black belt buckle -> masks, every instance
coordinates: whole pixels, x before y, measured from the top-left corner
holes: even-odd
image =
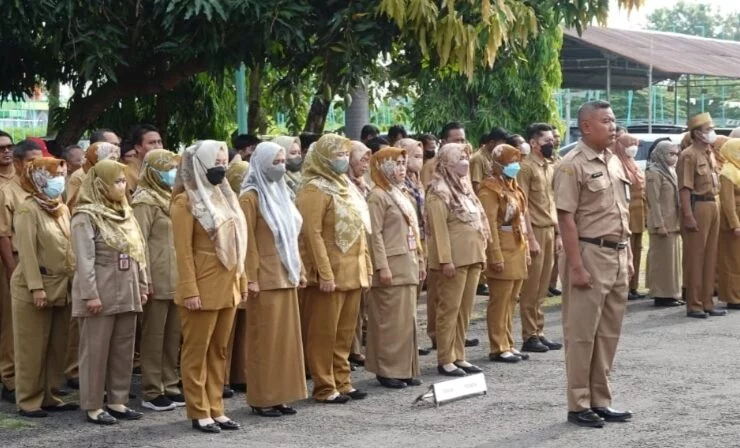
[[[628,246],[627,242],[617,242],[615,246],[615,249],[618,250],[625,250]]]

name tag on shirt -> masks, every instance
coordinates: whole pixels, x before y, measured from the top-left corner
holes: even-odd
[[[595,179],[603,176],[603,172],[598,172],[591,174],[590,178]]]
[[[130,258],[128,254],[119,253],[118,263],[118,267],[119,271],[128,271],[130,268]]]
[[[719,181],[718,176],[716,172],[712,172],[712,178],[713,186],[714,188],[718,187]]]
[[[626,201],[629,202],[631,201],[631,195],[630,188],[630,184],[623,182],[625,193]]]
[[[410,227],[409,226],[407,236],[408,246],[410,251],[416,251],[417,249],[416,239],[412,228]]]

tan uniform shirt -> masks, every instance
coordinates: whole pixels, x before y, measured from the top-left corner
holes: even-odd
[[[141,293],[147,291],[147,279],[145,270],[134,259],[129,257],[129,267],[126,271],[119,267],[119,252],[107,245],[100,236],[88,214],[80,213],[74,216],[71,221],[72,242],[77,261],[72,290],[72,313],[74,317],[90,317],[86,307],[86,301],[98,298],[102,301],[103,310],[100,315],[109,315],[142,311]]]
[[[550,160],[540,158],[532,153],[521,162],[521,168],[517,178],[519,185],[524,192],[527,199],[528,207],[531,223],[533,227],[550,227],[557,226],[557,212],[554,197],[552,184],[554,171],[554,163]]]
[[[478,150],[470,159],[470,163],[469,167],[470,173],[470,181],[480,184],[485,177],[486,167],[485,168],[486,162],[483,150]]]
[[[369,276],[373,273],[366,237],[363,233],[346,253],[342,253],[334,242],[335,236],[335,217],[334,202],[331,196],[323,192],[314,186],[309,185],[302,188],[299,192],[296,199],[296,206],[304,219],[299,241],[301,255],[305,268],[309,285],[317,285],[320,279],[326,281],[334,280],[337,291],[348,291],[369,287]]]
[[[720,179],[720,203],[721,209],[720,228],[727,230],[732,230],[740,227],[740,187],[736,186],[732,181],[727,178],[722,176]]]
[[[495,192],[488,188],[482,188],[479,194],[480,199],[487,216],[490,225],[491,239],[487,252],[488,266],[486,270],[486,277],[503,280],[521,280],[527,278],[527,255],[529,250],[525,234],[525,240],[520,244],[516,239],[509,222],[502,222],[507,210],[507,203],[500,200],[499,195]],[[492,265],[500,262],[504,262],[504,270],[498,273],[493,270]],[[524,224],[523,210],[518,212],[522,214],[521,223]]]
[[[556,165],[554,177],[554,187],[557,209],[573,214],[579,237],[594,238],[605,238],[616,241],[625,241],[630,234],[629,227],[629,192],[630,184],[617,157],[607,149],[600,155],[581,141]]]
[[[654,170],[648,170],[646,173],[646,192],[648,208],[647,225],[649,233],[655,233],[659,228],[664,227],[669,232],[676,232],[680,231],[680,223],[679,206],[677,202],[677,192],[676,188],[665,176]]]
[[[183,306],[186,299],[194,297],[200,297],[202,310],[218,310],[237,306],[241,301],[241,293],[247,292],[247,279],[246,274],[240,277],[236,266],[232,269],[227,269],[219,260],[212,241],[206,231],[195,218],[190,210],[190,205],[187,193],[181,193],[174,197],[171,208],[170,215],[173,225],[173,234],[178,273],[178,279],[175,295],[175,301],[177,305]]]
[[[717,166],[713,152],[709,149],[705,151],[696,148],[692,145],[687,148],[680,153],[676,168],[678,179],[678,183],[679,189],[686,188],[696,195],[715,195],[719,194],[719,182],[717,172],[716,174]]]
[[[0,237],[11,237],[12,241],[13,251],[16,252],[18,247],[14,234],[14,228],[13,221],[16,209],[31,195],[21,188],[20,183],[20,178],[16,176],[0,190]]]
[[[69,289],[75,269],[75,257],[70,239],[70,212],[64,207],[64,213],[56,219],[41,208],[34,199],[28,198],[18,208],[15,214],[16,239],[19,251],[19,264],[13,275],[13,282],[19,286],[30,291],[37,290],[45,290],[49,306],[66,306],[69,302]],[[32,295],[16,297],[20,300],[32,301]]]
[[[453,263],[457,267],[461,267],[485,262],[487,242],[482,234],[473,227],[458,219],[449,209],[442,199],[435,194],[428,194],[425,201],[430,236],[427,240],[428,254],[428,267],[439,271],[441,264]]]
[[[645,231],[646,223],[647,206],[645,189],[638,183],[632,183],[630,189],[630,197],[631,197],[629,206],[630,220],[630,231],[633,233],[641,233]]]
[[[139,225],[144,239],[147,243],[147,263],[146,267],[147,277],[153,289],[151,298],[157,300],[173,300],[175,293],[177,281],[177,268],[171,219],[161,207],[145,204],[138,204],[133,207],[133,213]]]
[[[436,156],[435,158],[427,160],[423,165],[421,170],[420,177],[422,183],[425,189],[427,188],[433,177],[434,172],[436,168],[437,162]]]
[[[66,189],[65,188],[67,206],[73,211],[78,199],[79,191],[86,175],[86,174],[83,168],[81,168],[72,173],[67,182]]]
[[[376,271],[388,268],[392,274],[392,286],[407,285],[418,285],[421,255],[421,247],[418,246],[414,233],[418,234],[419,230],[411,228],[401,210],[389,193],[379,188],[374,188],[368,197],[368,203],[373,231],[369,238],[373,265]],[[373,286],[381,286],[379,275],[375,275],[373,279]]]

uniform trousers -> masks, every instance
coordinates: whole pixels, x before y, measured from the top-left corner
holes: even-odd
[[[504,280],[489,278],[488,282],[489,288],[489,301],[487,309],[487,323],[490,347],[490,354],[496,355],[506,352],[510,352],[514,348],[513,329],[513,319],[516,302],[522,287],[523,280]]]
[[[154,399],[161,395],[179,395],[177,364],[180,346],[180,325],[178,313],[178,308],[172,300],[163,300],[151,299],[144,307],[142,322],[141,362],[143,399],[149,401]]]
[[[480,274],[482,269],[479,263],[455,268],[456,272],[454,278],[446,278],[441,271],[437,271],[437,285],[438,299],[436,307],[436,337],[439,365],[451,364],[457,361],[465,361],[465,340]]]
[[[683,248],[684,267],[686,270],[687,310],[693,312],[714,310],[713,297],[715,286],[716,268],[718,249],[719,225],[719,209],[716,202],[697,201],[694,206],[694,215],[699,232],[682,231],[682,235],[684,243]]]
[[[439,270],[432,270],[430,269],[426,280],[427,286],[426,306],[427,314],[427,334],[434,344],[436,342],[436,328],[438,293],[438,278],[441,273]]]
[[[15,387],[14,345],[13,338],[13,327],[12,306],[9,282],[9,276],[6,268],[3,263],[0,263],[0,347],[0,379],[5,389],[12,391]]]
[[[540,247],[540,253],[531,255],[531,263],[528,269],[528,276],[521,287],[520,304],[520,311],[522,330],[522,337],[525,342],[533,336],[543,336],[545,318],[542,309],[542,303],[547,294],[550,283],[550,274],[554,259],[555,239],[555,232],[554,227],[533,227],[533,234]]]

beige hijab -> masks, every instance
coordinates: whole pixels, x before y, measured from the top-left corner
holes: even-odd
[[[182,179],[184,190],[188,195],[193,216],[206,231],[213,242],[218,259],[228,269],[236,268],[239,274],[243,274],[245,268],[244,263],[246,256],[247,241],[246,222],[236,196],[225,177],[220,185],[214,186],[209,183],[206,177],[206,173],[208,169],[215,167],[217,155],[221,152],[227,153],[227,145],[223,142],[208,140],[198,142],[185,150],[178,173]]]

